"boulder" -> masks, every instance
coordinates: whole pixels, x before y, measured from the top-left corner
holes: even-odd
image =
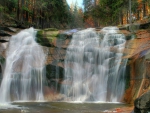
[[[43,46],[50,47],[62,48],[66,49],[69,43],[73,33],[71,31],[71,33],[68,31],[59,30],[52,28],[48,28],[50,29],[38,30],[37,33],[37,42]]]
[[[148,91],[148,92],[144,94],[135,100],[134,103],[135,108],[134,109],[134,113],[149,113],[150,111],[150,91]]]

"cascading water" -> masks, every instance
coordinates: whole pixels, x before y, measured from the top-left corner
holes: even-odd
[[[122,34],[118,33],[119,31],[117,27],[106,27],[101,30],[102,33],[98,35],[92,28],[80,31],[74,34],[70,44],[67,49],[65,63],[65,82],[66,84],[62,86],[62,90],[65,95],[67,95],[66,101],[81,101],[79,102],[87,101],[91,101],[116,102],[120,101],[122,95],[124,91],[124,84],[125,86],[124,78],[124,74],[122,74],[123,71],[125,67],[123,64],[127,63],[122,61],[122,54],[123,56],[122,50],[124,49],[125,43],[125,36]]]
[[[10,41],[6,56],[6,64],[4,72],[3,78],[0,89],[0,103],[8,102],[13,101],[20,101],[43,100],[43,93],[42,89],[43,85],[43,69],[45,60],[45,56],[43,51],[41,47],[35,42],[36,35],[36,31],[32,28],[30,28],[22,31],[16,35],[12,36]]]

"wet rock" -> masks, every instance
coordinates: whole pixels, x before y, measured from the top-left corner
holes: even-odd
[[[56,66],[49,64],[50,65],[46,65],[46,78],[48,87],[55,89],[59,91],[61,82],[63,80],[64,76],[64,69],[62,67]]]
[[[122,29],[121,31],[120,29],[121,33],[122,33],[126,36],[126,40],[128,40],[132,39],[132,35],[134,35],[132,33],[126,30]]]
[[[9,31],[13,32],[17,33],[16,32],[20,31],[20,29],[12,27],[8,27]]]
[[[70,32],[60,30],[49,28],[50,29],[38,30],[37,35],[37,42],[43,46],[50,47],[64,48],[66,49],[69,43],[72,36],[72,34],[69,34]]]
[[[8,44],[8,42],[2,43],[0,41],[0,56],[1,56],[5,58],[6,54],[5,54]]]
[[[19,31],[21,30],[16,28],[10,27],[8,27],[0,26],[0,42],[4,43],[9,41],[12,35],[13,35]]]
[[[44,34],[44,31],[43,30],[39,30],[38,29],[37,34],[36,38],[37,36],[37,41],[40,45],[44,46],[51,47],[51,45],[49,41]]]
[[[1,84],[3,70],[5,61],[5,58],[4,57],[0,55],[0,82]]]
[[[49,64],[50,65],[46,65],[46,74],[47,78],[51,79],[55,79],[56,77],[55,78],[56,74],[59,74],[58,78],[61,78],[62,80],[64,73],[64,69],[62,67],[56,66]]]
[[[2,68],[0,64],[0,82],[2,78]]]
[[[134,103],[135,108],[134,109],[134,113],[149,113],[150,111],[150,91],[148,91],[148,92],[144,94],[140,97],[135,100]]]
[[[53,45],[53,40],[58,37],[59,31],[58,30],[53,28],[48,28],[50,29],[38,30],[37,33],[37,42],[39,43],[43,46],[51,47],[55,45]]]
[[[18,31],[14,28],[10,27],[0,27],[0,30],[2,30],[10,32],[15,32]]]
[[[3,30],[0,30],[0,36],[10,36],[12,35]]]
[[[60,94],[54,89],[46,86],[44,88],[44,96],[45,100],[52,101],[59,101],[64,100],[65,96],[66,95]]]
[[[46,62],[45,62],[47,66],[49,64],[57,66],[64,67],[63,63],[64,64],[65,55],[66,53],[65,49],[63,49],[55,47],[43,47],[44,52],[47,56]]]
[[[0,37],[0,42],[4,43],[9,41],[10,40],[10,36],[2,36],[4,37]]]
[[[145,22],[141,24],[140,24],[139,28],[142,29],[148,29],[150,25],[150,22]]]
[[[119,26],[119,30],[127,30],[127,27],[125,26]]]

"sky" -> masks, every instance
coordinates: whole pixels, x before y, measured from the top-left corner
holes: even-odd
[[[69,5],[73,2],[74,3],[77,1],[79,7],[83,7],[83,0],[67,0],[67,1]]]

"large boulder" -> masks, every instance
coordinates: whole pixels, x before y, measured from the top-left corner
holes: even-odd
[[[135,108],[134,109],[134,113],[149,113],[150,111],[150,91],[148,91],[148,92],[144,94],[140,97],[135,100],[134,103]]]
[[[80,29],[64,30],[58,30],[54,28],[47,28],[49,29],[39,30],[37,32],[37,42],[43,46],[49,47],[53,47],[66,49],[68,46],[71,40],[72,36],[74,33],[80,31],[78,30],[82,30]]]

